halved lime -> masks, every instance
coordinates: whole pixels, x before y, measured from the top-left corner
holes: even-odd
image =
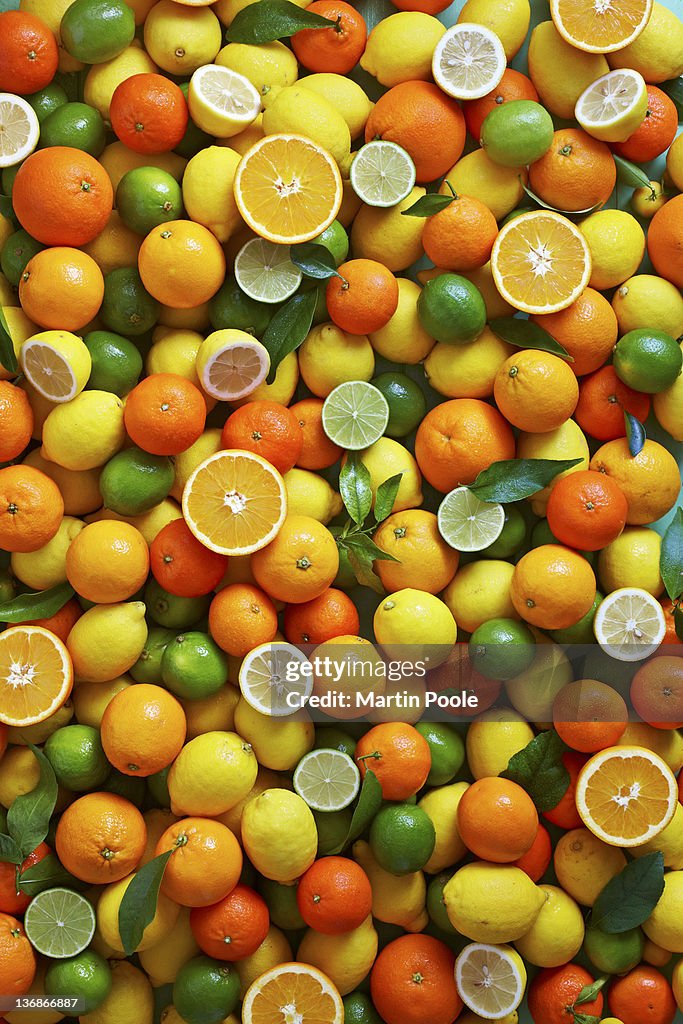
[[[88,947],[95,933],[96,921],[94,910],[88,899],[76,892],[60,887],[45,890],[34,897],[26,911],[24,921],[25,932],[30,942],[39,953],[57,959],[73,957]]]
[[[350,167],[350,180],[355,193],[368,205],[378,207],[392,207],[408,196],[415,184],[416,176],[415,166],[411,157],[403,148],[390,141],[376,140],[365,144],[356,154]]]
[[[0,167],[8,167],[16,165],[34,151],[39,141],[40,127],[36,112],[27,100],[10,93],[0,93]]]
[[[364,381],[348,381],[337,386],[325,399],[322,412],[322,423],[324,431],[333,442],[347,450],[361,450],[376,442],[385,432],[389,419],[390,411],[387,401],[378,388]]]
[[[244,658],[239,671],[239,685],[244,700],[256,710],[270,717],[283,717],[291,715],[304,708],[313,687],[311,667],[306,655],[293,645],[281,642],[261,643]]]
[[[440,534],[449,545],[458,551],[471,552],[483,550],[496,541],[502,532],[505,524],[505,514],[502,504],[483,502],[466,486],[459,486],[446,495],[438,510],[438,526]]]
[[[661,604],[648,592],[640,588],[627,587],[616,590],[605,597],[596,611],[593,628],[598,643],[613,659],[630,662],[643,660],[655,652],[660,645],[666,633],[666,622]]]
[[[290,260],[290,246],[273,243],[261,238],[252,238],[240,249],[235,258],[234,271],[238,285],[248,296],[257,301],[268,303],[279,303],[291,296],[298,288],[302,279],[302,271]]]
[[[647,112],[648,98],[647,87],[643,77],[636,71],[628,68],[611,71],[597,79],[583,91],[575,105],[575,116],[581,127],[595,138],[605,142],[623,142],[642,124]]]
[[[305,755],[298,764],[293,774],[293,786],[296,793],[303,798],[311,809],[323,812],[339,811],[351,804],[359,791],[360,783],[359,769],[349,755],[334,749],[316,749]]]
[[[432,72],[436,82],[444,92],[453,97],[466,100],[471,100],[485,96],[499,84],[507,65],[506,55],[501,41],[493,31],[483,25],[463,22],[452,26],[443,35],[436,45],[432,59]]]

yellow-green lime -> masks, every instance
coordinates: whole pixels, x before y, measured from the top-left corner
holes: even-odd
[[[344,1024],[382,1024],[382,1020],[375,1009],[370,997],[362,992],[356,991],[344,997],[342,1001],[344,1008]]]
[[[90,354],[92,366],[86,389],[110,392],[122,398],[126,396],[138,382],[143,368],[142,357],[138,348],[128,339],[111,331],[98,331],[90,332],[84,336],[83,341]]]
[[[154,326],[159,318],[160,308],[159,303],[145,289],[137,268],[125,267],[110,271],[104,278],[104,295],[99,315],[104,325],[111,330],[129,336],[138,336],[144,334]]]
[[[112,987],[112,971],[107,961],[92,949],[87,949],[71,958],[50,963],[45,975],[45,994],[59,998],[74,997],[82,999],[86,1013],[96,1009],[108,996]]]
[[[25,229],[21,228],[8,236],[4,243],[0,252],[0,268],[7,280],[14,288],[18,288],[24,269],[33,256],[45,248],[42,244],[27,233]]]
[[[123,516],[135,516],[147,511],[157,505],[169,494],[175,478],[173,462],[169,457],[150,454],[135,446],[119,452],[104,466],[100,478],[100,488],[106,507]]]
[[[135,21],[132,9],[121,0],[74,0],[62,18],[60,26],[61,43],[69,54],[85,64],[101,64],[116,57],[131,44],[135,33]]]
[[[486,322],[486,308],[483,297],[475,285],[465,277],[452,273],[444,273],[426,283],[417,301],[417,311],[421,325],[430,336],[437,341],[447,344],[466,344],[474,341],[483,332]]]
[[[535,637],[527,625],[514,619],[496,618],[483,623],[473,632],[469,642],[469,655],[470,661],[475,670],[488,678],[501,680],[513,678],[529,668],[535,657]]]
[[[359,450],[367,448],[382,437],[388,425],[390,412],[387,400],[379,389],[368,382],[357,380],[340,384],[326,397],[322,412],[322,423],[325,433],[334,443],[347,450]]]
[[[554,128],[551,116],[540,104],[530,100],[514,100],[496,107],[489,113],[482,124],[481,135],[481,144],[492,161],[507,167],[518,167],[525,166],[538,160],[552,145]]]
[[[164,685],[177,696],[189,700],[204,699],[213,695],[223,688],[228,678],[228,668],[227,657],[209,635],[198,631],[192,631],[180,634],[165,647],[161,661],[161,674]]]
[[[106,779],[111,769],[103,750],[98,729],[83,724],[71,724],[58,729],[49,737],[44,746],[44,753],[52,766],[59,785],[74,792],[81,792],[97,789]]]
[[[27,100],[37,114],[38,120],[40,124],[52,113],[63,105],[69,102],[68,96],[64,88],[54,81],[42,89],[28,96]]]
[[[98,110],[94,107],[82,102],[69,102],[60,106],[45,118],[41,126],[40,135],[41,147],[58,146],[67,146],[82,150],[95,157],[99,156],[104,149],[106,140],[104,120]]]
[[[504,507],[499,503],[482,501],[468,486],[460,486],[449,492],[440,504],[438,511],[438,529],[444,540],[454,549],[464,552],[481,551],[497,540],[502,532],[505,521]]]
[[[271,920],[277,927],[286,931],[303,929],[305,924],[299,910],[296,898],[296,886],[283,884],[265,877],[258,877],[258,889],[268,906]]]
[[[639,927],[618,933],[609,933],[589,922],[585,935],[583,950],[599,974],[624,975],[638,965],[642,961],[645,939],[642,931]]]
[[[234,275],[229,275],[219,290],[209,302],[209,314],[212,327],[216,330],[232,328],[243,331],[258,338],[262,337],[271,319],[273,309],[266,304],[250,297],[241,289]]]
[[[58,887],[44,890],[34,897],[26,911],[24,919],[24,926],[28,939],[37,951],[55,960],[70,958],[82,952],[90,943],[95,932],[95,915],[91,903],[81,894],[68,889]]]
[[[519,552],[524,542],[526,535],[526,522],[520,510],[514,505],[506,504],[504,508],[505,521],[499,537],[481,552],[484,557],[496,559],[507,559]]]
[[[164,651],[170,642],[175,639],[176,633],[171,630],[156,626],[151,626],[144,647],[138,659],[131,668],[130,673],[135,682],[157,684],[161,676],[161,661]]]
[[[414,187],[416,175],[415,166],[409,154],[401,147],[390,141],[374,140],[363,146],[355,155],[351,165],[350,176],[351,185],[358,196],[368,205],[376,207],[392,207],[408,196]]]
[[[617,343],[613,352],[613,363],[617,376],[628,386],[634,390],[649,393],[659,393],[672,386],[680,374],[683,367],[683,351],[677,341],[667,332],[651,329],[636,329],[624,334]]]
[[[428,886],[426,904],[429,917],[434,925],[442,932],[451,936],[457,934],[455,928],[451,923],[447,913],[443,893],[445,887],[452,875],[452,871],[447,869],[432,878]]]
[[[141,235],[146,235],[155,227],[168,221],[179,219],[184,216],[183,198],[181,188],[177,181],[166,171],[153,166],[144,166],[131,169],[123,175],[116,190],[116,207],[123,222],[132,230]]]
[[[465,760],[465,751],[463,741],[459,733],[446,723],[434,722],[420,722],[414,727],[426,740],[430,748],[431,766],[426,782],[428,786],[443,786],[450,782],[460,770]]]
[[[415,430],[424,417],[426,410],[426,401],[423,391],[415,381],[404,373],[387,371],[372,379],[371,384],[383,394],[389,406],[389,419],[385,431],[386,436],[397,438],[403,437]]]
[[[152,621],[169,630],[184,630],[197,623],[208,610],[210,602],[210,597],[186,598],[171,594],[163,588],[154,578],[150,578],[145,588],[144,597],[148,615]]]

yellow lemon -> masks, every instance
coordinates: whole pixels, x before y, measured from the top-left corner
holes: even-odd
[[[461,567],[444,591],[443,598],[460,627],[471,633],[483,623],[493,618],[519,618],[514,608],[510,595],[510,589],[514,568],[510,563],[493,559],[474,561]]]
[[[0,762],[0,805],[9,808],[17,797],[29,792],[37,786],[40,778],[40,766],[32,751],[27,747],[14,746],[8,748]]]
[[[114,520],[126,522],[135,527],[142,535],[149,546],[163,527],[170,522],[182,517],[182,512],[178,504],[170,498],[167,498],[148,511],[135,516],[124,517],[108,509],[102,509],[92,515],[86,516],[86,523],[95,522],[103,520]]]
[[[127,673],[102,683],[82,682],[75,686],[71,696],[75,717],[79,724],[85,725],[99,729],[104,711],[114,696],[134,683],[133,679]]]
[[[373,105],[366,93],[360,86],[350,78],[342,75],[331,73],[318,73],[306,76],[301,83],[305,88],[314,92],[325,99],[342,115],[348,126],[352,141],[361,136]]]
[[[294,84],[298,77],[298,64],[293,52],[279,40],[255,46],[243,43],[230,43],[221,49],[215,59],[215,63],[228,68],[246,77],[256,89],[261,97],[265,97],[275,89],[280,89]],[[213,10],[218,13],[215,4]]]
[[[151,984],[145,973],[125,960],[110,962],[112,973],[112,989],[102,1004],[95,1010],[80,1017],[81,1024],[152,1024],[154,1017],[154,996]]]
[[[11,565],[14,575],[32,590],[44,590],[66,582],[66,554],[72,541],[84,527],[84,523],[79,519],[69,516],[64,516],[57,532],[48,543],[35,551],[23,553],[17,551],[11,555]]]
[[[616,291],[612,299],[612,306],[617,317],[620,335],[639,328],[664,331],[677,339],[683,332],[683,297],[678,289],[671,282],[650,274],[640,274],[626,280]]]
[[[204,733],[215,731],[234,731],[234,712],[240,696],[238,689],[231,685],[226,685],[214,695],[200,700],[186,700],[181,702],[185,711],[187,723],[187,739],[191,739]]]
[[[299,364],[296,352],[292,352],[282,360],[277,369],[274,381],[270,384],[265,382],[261,384],[245,398],[237,400],[231,404],[239,407],[250,402],[261,401],[270,401],[289,406],[295,391],[299,378]]]
[[[242,997],[252,983],[266,971],[283,963],[291,962],[293,958],[292,949],[288,940],[281,930],[271,924],[265,939],[254,953],[247,957],[236,962],[235,966],[240,979]]]
[[[255,754],[249,742],[235,732],[217,730],[196,737],[187,742],[172,765],[168,775],[168,787],[171,800],[171,809],[176,813],[205,816],[215,816],[228,810],[249,794],[257,775],[258,766]]]
[[[116,210],[112,210],[108,223],[103,230],[97,237],[82,248],[99,266],[103,274],[107,274],[116,269],[137,265],[137,256],[143,238],[124,224]]]
[[[159,0],[147,16],[144,27],[144,45],[152,60],[165,71],[178,76],[188,76],[203,65],[212,63],[221,48],[222,32],[219,20],[209,7],[191,7],[177,4],[169,0]]]
[[[390,658],[401,658],[408,644],[410,648],[410,657],[422,660],[427,658],[431,667],[440,664],[447,659],[457,637],[457,625],[447,605],[434,595],[409,587],[388,595],[379,603],[373,619],[373,627],[376,640]]]
[[[590,456],[587,439],[575,420],[569,419],[559,427],[546,433],[519,433],[516,453],[518,458],[530,458],[559,460],[582,459],[577,465],[557,475],[549,485],[535,494],[529,499],[533,512],[539,516],[544,516],[552,485],[559,479],[574,472],[588,469]]]
[[[430,874],[436,874],[445,869],[451,867],[466,856],[467,848],[461,838],[457,823],[457,812],[460,801],[470,784],[466,782],[457,782],[449,785],[441,786],[426,793],[418,802],[418,806],[425,811],[433,823],[436,835],[436,843],[432,854],[423,869]]]
[[[167,808],[153,808],[143,813],[147,834],[146,845],[138,869],[154,858],[156,845],[166,829],[180,819]]]
[[[273,101],[268,106],[263,116],[263,127],[266,135],[294,133],[306,136],[328,151],[342,168],[348,163],[350,155],[351,136],[347,124],[339,111],[322,96],[304,88],[298,83],[280,90]]]
[[[353,991],[368,974],[377,956],[378,944],[378,936],[371,921],[373,917],[369,916],[358,928],[351,931],[335,935],[322,934],[312,929],[307,930],[298,948],[297,957],[300,961],[311,964],[327,975],[335,985],[341,995],[345,995]]]
[[[544,893],[535,885],[524,871],[512,865],[492,864],[481,861],[475,861],[460,868],[444,887],[443,897],[449,919],[455,928],[462,934],[478,942],[491,943],[506,943],[518,939],[528,931],[538,916],[545,901]]]
[[[627,724],[626,729],[616,745],[623,746],[638,746],[645,747],[657,754],[667,763],[674,773],[678,774],[683,766],[683,738],[677,729],[667,730],[657,729],[643,722],[632,721]]]
[[[306,385],[315,395],[325,398],[339,384],[352,380],[360,380],[369,381],[374,374],[375,362],[373,349],[367,337],[363,335],[352,335],[342,330],[334,324],[328,322],[316,326],[309,333],[298,352],[300,372]]]
[[[674,967],[672,978],[672,985],[677,1005],[679,1010],[683,1009],[683,960],[679,960]]]
[[[522,183],[526,181],[526,169],[505,167],[492,161],[481,147],[462,157],[447,174],[444,182],[440,188],[440,192],[447,195],[451,194],[446,181],[450,183],[456,193],[468,195],[479,200],[490,209],[496,219],[500,220],[518,206],[524,194]]]
[[[529,0],[509,0],[505,3],[493,4],[488,0],[467,0],[458,17],[458,22],[472,23],[482,25],[492,30],[498,37],[503,45],[508,61],[512,60],[524,42],[528,31],[531,12]]]
[[[408,449],[391,438],[383,437],[360,453],[361,460],[370,474],[370,484],[373,496],[373,507],[378,487],[387,479],[399,473],[403,473],[393,506],[393,512],[399,512],[407,509],[419,507],[422,503],[422,477],[414,457]]]
[[[229,26],[237,13],[258,0],[218,0],[213,5],[214,10],[224,25]],[[292,0],[300,7],[304,7],[308,5],[308,0]]]
[[[267,878],[284,883],[292,882],[301,876],[315,860],[318,840],[315,822],[312,813],[302,798],[295,793],[284,789],[268,789],[248,803],[243,811],[241,827],[244,850],[256,869]]]
[[[288,514],[296,514],[307,515],[326,525],[333,517],[339,514],[343,506],[341,497],[321,475],[295,467],[283,476],[287,495]]]
[[[154,945],[143,950],[139,954],[140,963],[155,987],[173,983],[180,968],[190,959],[200,954],[200,950],[190,927],[190,908],[181,907],[173,928]]]
[[[57,405],[51,410],[43,425],[43,457],[73,471],[89,470],[102,466],[123,446],[126,435],[123,420],[123,402],[113,393],[96,390],[82,392],[71,401]]]
[[[648,83],[659,83],[681,75],[683,71],[683,23],[675,12],[655,0],[650,18],[640,35],[629,45],[607,55],[609,66],[613,68],[629,68],[641,73]]]
[[[353,857],[365,871],[371,883],[372,891],[372,914],[377,920],[402,927],[409,932],[421,932],[429,921],[426,909],[426,882],[424,873],[419,871],[398,877],[383,869],[376,860],[368,843],[364,840],[358,840],[353,846],[352,851]]]
[[[145,366],[148,374],[176,372],[198,386],[199,380],[195,367],[196,357],[203,340],[203,335],[194,330],[159,326],[154,329],[152,336],[153,343],[147,354]]]
[[[533,29],[529,43],[528,59],[529,75],[539,95],[540,101],[553,115],[573,120],[576,102],[583,91],[597,79],[609,71],[609,65],[604,55],[584,52],[575,48],[565,41],[551,21],[543,21]]]
[[[256,779],[248,794],[240,801],[226,812],[216,816],[218,820],[229,828],[237,838],[241,840],[241,820],[244,809],[249,802],[254,799],[267,789],[288,788],[286,784],[287,778],[269,769],[259,766]]]
[[[653,396],[654,413],[661,426],[668,431],[674,440],[683,441],[683,374],[680,374],[674,383],[668,389]]]
[[[671,181],[680,192],[683,187],[683,141],[679,141],[681,136],[678,136],[672,143],[666,155],[666,172]]]
[[[40,328],[28,318],[20,307],[2,304],[2,312],[13,346],[15,354],[18,360],[22,344],[29,338],[40,332]],[[8,380],[15,376],[0,365],[0,380]]]
[[[56,731],[69,723],[74,716],[74,706],[71,698],[60,708],[44,721],[30,726],[18,727],[13,726],[8,728],[7,737],[9,744],[25,745],[41,745]],[[60,801],[62,795],[60,790]]]
[[[560,886],[581,905],[591,907],[606,884],[626,867],[626,857],[621,849],[605,844],[586,828],[578,828],[570,831],[561,836],[556,846],[553,860],[555,872]]]
[[[657,598],[665,589],[660,574],[659,564],[661,548],[661,535],[649,527],[627,526],[619,537],[600,551],[598,559],[598,576],[606,594],[626,586],[644,589]]]
[[[539,890],[544,894],[544,900],[539,913],[529,931],[515,941],[516,948],[526,961],[538,967],[549,968],[561,966],[574,958],[582,946],[585,932],[583,914],[577,902],[559,887],[552,885],[538,885]]]
[[[252,746],[259,764],[274,771],[291,771],[302,757],[312,749],[315,736],[314,726],[310,720],[296,716],[296,718],[275,719],[261,713],[255,709],[242,698],[235,708],[235,728]]]
[[[393,207],[386,209],[362,204],[353,218],[351,245],[354,255],[358,258],[372,259],[382,263],[394,273],[406,269],[423,256],[422,237],[424,218],[403,216],[402,213],[416,203],[427,192],[422,186],[414,186],[409,195]],[[342,216],[343,206],[338,217],[341,223],[347,226]]]
[[[683,953],[683,937],[680,926],[681,916],[683,912],[683,871],[679,870],[666,872],[664,879],[664,890],[652,913],[642,926],[647,937],[661,947],[673,953]]]
[[[529,668],[515,677],[506,681],[505,688],[511,704],[525,719],[538,723],[552,722],[554,700],[561,689],[574,679],[572,665],[561,646],[552,643],[538,642],[534,659]]]
[[[656,838],[633,849],[633,856],[638,857],[658,851],[663,854],[665,867],[679,870],[683,869],[683,806],[679,803],[676,807],[673,819]]]
[[[580,229],[587,241],[592,261],[592,271],[589,285],[598,290],[606,290],[620,285],[635,273],[643,257],[645,249],[645,236],[642,228],[636,219],[629,213],[619,210],[601,210],[586,217],[579,225]]]
[[[504,709],[491,709],[478,716],[469,726],[466,738],[467,761],[474,779],[498,776],[507,769],[510,759],[526,747],[534,737],[533,731],[526,720],[519,715]]]
[[[142,73],[153,73],[157,71],[157,67],[152,58],[137,42],[134,42],[111,60],[93,65],[88,70],[84,85],[84,101],[97,109],[105,120],[109,120],[109,112],[112,96],[119,84],[134,75]],[[104,152],[99,159],[107,170],[106,165],[102,159]],[[121,148],[124,143],[114,143]],[[130,159],[136,159],[133,154]],[[144,157],[143,162],[149,159]]]
[[[487,398],[493,394],[493,383],[500,366],[514,351],[513,347],[505,343],[486,326],[482,333],[472,344],[459,346],[437,343],[430,352],[425,361],[425,372],[431,386],[442,395],[452,398]]]
[[[417,313],[417,302],[421,293],[419,285],[407,278],[398,278],[399,299],[396,310],[386,325],[368,336],[373,349],[377,354],[394,362],[414,365],[424,360],[429,354],[435,344],[434,340],[423,328]]]
[[[208,228],[223,243],[243,223],[233,193],[233,182],[240,157],[234,150],[220,146],[209,146],[198,153],[189,160],[182,181],[183,202],[189,218]]]
[[[125,878],[106,887],[99,898],[97,906],[97,927],[104,941],[113,948],[122,952],[124,951],[119,930],[118,914],[121,903],[126,890],[135,877],[134,873]],[[154,917],[144,930],[140,941],[135,950],[140,951],[149,948],[161,940],[174,927],[180,910],[179,906],[163,894],[159,893]]]
[[[417,11],[402,11],[381,19],[369,34],[365,50],[360,60],[360,66],[387,88],[412,80],[432,81],[432,58],[435,48],[445,31],[445,27],[436,17]]]
[[[107,172],[115,193],[122,176],[130,170],[149,165],[149,155],[137,153],[127,147],[122,142],[118,141],[107,146],[98,159]],[[154,154],[154,166],[168,173],[180,182],[187,160],[172,152]],[[95,65],[93,71],[104,65]]]
[[[222,449],[221,436],[223,431],[219,428],[208,428],[193,445],[175,457],[175,480],[170,494],[177,502],[181,502],[183,489],[189,477],[196,467],[207,458]]]
[[[67,639],[67,646],[73,662],[75,677],[94,682],[107,682],[127,672],[139,657],[144,647],[148,632],[145,617],[145,605],[139,601],[94,606],[84,613],[74,625]]]

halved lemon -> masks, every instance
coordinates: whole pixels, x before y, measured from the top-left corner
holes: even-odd
[[[312,672],[307,656],[293,645],[281,642],[269,642],[257,646],[243,660],[239,670],[239,684],[242,695],[248,704],[262,714],[272,717],[285,717],[293,714],[304,707],[313,690]]]
[[[555,312],[568,307],[579,297],[587,286],[591,273],[591,258],[587,242],[579,229],[565,217],[551,211],[539,210],[520,215],[504,226],[496,238],[491,255],[491,267],[496,287],[501,295],[517,309],[532,314],[541,314]]]
[[[50,631],[39,626],[19,625],[7,629],[0,634],[0,722],[10,726],[23,727],[43,722],[63,706],[71,691],[73,682],[73,666],[68,650],[62,641]]]
[[[648,23],[653,8],[653,0],[550,0],[551,16],[557,30],[570,45],[587,52],[605,53],[620,49],[632,43],[641,33]]]
[[[51,330],[39,333],[26,340],[21,347],[19,357],[21,367],[30,384],[45,398],[52,402],[61,403],[71,401],[83,390],[90,376],[92,365],[90,353],[83,341],[75,335],[66,331]]]
[[[471,943],[464,948],[457,958],[455,968],[455,980],[460,997],[469,1009],[489,1020],[501,1020],[517,1009],[523,999],[527,977],[523,961],[519,954],[510,946],[479,943]]]
[[[629,848],[639,846],[653,839],[669,824],[676,810],[678,799],[677,783],[672,771],[662,758],[647,748],[634,746],[614,746],[601,751],[593,756],[580,771],[576,787],[576,805],[584,824],[600,839],[610,845]]]
[[[9,167],[18,164],[34,151],[39,141],[40,131],[38,118],[34,110],[25,99],[10,93],[0,93],[0,167]]]
[[[265,380],[270,368],[270,356],[264,345],[246,332],[236,329],[222,329],[209,334],[199,348],[196,358],[196,370],[204,391],[220,401],[232,402],[248,396]]]
[[[245,76],[221,65],[206,64],[195,71],[191,77],[188,92],[188,104],[191,117],[198,127],[209,134],[222,138],[231,137],[247,128],[256,118],[261,110],[261,99],[257,90]]]
[[[609,143],[624,142],[641,125],[647,114],[648,95],[645,80],[637,71],[628,68],[611,71],[600,77],[584,90],[575,104],[575,117],[583,129],[596,139]]]
[[[505,51],[500,39],[491,29],[479,24],[463,22],[452,26],[443,34],[435,48],[432,60],[432,71],[435,81],[444,92],[458,99],[471,100],[485,96],[499,84],[507,65]]]
[[[278,965],[260,975],[247,990],[242,1007],[242,1024],[282,1024],[284,1020],[300,1024],[344,1024],[344,1008],[340,994],[332,982],[323,972],[308,964],[291,962]]]
[[[342,201],[342,179],[336,162],[328,152],[306,137],[292,134],[275,134],[260,140],[245,153],[237,169],[234,184],[234,195],[242,217],[255,232],[273,243],[293,244],[310,240],[328,227],[336,217]]]
[[[241,450],[223,450],[211,456],[198,465],[190,476],[183,490],[182,507],[187,525],[200,542],[210,549],[226,555],[246,555],[265,547],[278,533],[285,519],[287,506],[285,485],[281,475],[274,467],[259,455]]]
[[[594,632],[600,646],[615,660],[630,662],[644,660],[658,649],[666,633],[666,623],[662,605],[648,592],[640,588],[621,588],[612,592],[601,602],[594,620]]]

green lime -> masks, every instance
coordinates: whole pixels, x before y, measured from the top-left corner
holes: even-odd
[[[168,645],[176,636],[173,630],[153,625],[149,630],[143,650],[138,659],[129,671],[134,680],[139,683],[158,685],[161,680],[161,661],[164,651]]]
[[[147,777],[146,781],[149,794],[154,802],[159,806],[163,808],[170,808],[170,796],[167,781],[170,766],[167,767],[156,773]]]
[[[563,630],[556,630],[548,631],[549,636],[559,644],[595,644],[595,639],[593,628],[593,622],[598,608],[604,598],[603,594],[597,591],[593,604],[587,613],[574,625]]]
[[[108,461],[101,472],[99,484],[105,507],[121,515],[134,516],[149,510],[166,498],[172,488],[175,478],[174,463],[170,457],[154,455],[132,446],[119,452]]]
[[[322,410],[322,423],[325,434],[336,444],[348,450],[359,450],[370,446],[383,436],[389,419],[389,407],[387,401],[378,389],[368,382],[360,380],[342,382],[330,392],[325,399]]]
[[[417,303],[418,317],[424,329],[437,341],[448,344],[468,344],[478,338],[485,326],[487,314],[485,302],[479,289],[465,277],[452,273],[444,273],[432,279],[425,284]]]
[[[500,226],[501,228],[509,222],[526,213],[532,212],[533,207],[525,207],[521,208],[517,208],[513,210],[500,221]]]
[[[261,876],[256,884],[268,907],[271,921],[277,927],[286,931],[294,931],[307,927],[300,913],[296,897],[296,885],[286,885]]]
[[[92,331],[83,338],[84,342],[90,353],[92,362],[91,374],[86,386],[86,390],[98,390],[110,392],[122,397],[126,396],[138,382],[143,370],[143,361],[139,350],[129,339],[110,331]]]
[[[186,699],[204,699],[218,692],[228,680],[228,667],[227,656],[207,634],[196,631],[181,634],[168,644],[161,659],[162,680],[166,687],[179,697]]]
[[[130,45],[135,35],[135,20],[133,10],[121,0],[75,0],[66,10],[62,18],[59,32],[62,44],[69,54],[86,64],[99,64],[114,58]]]
[[[345,590],[347,590],[357,586],[357,580],[353,569],[350,563],[347,549],[343,547],[338,547],[339,561],[339,568],[337,574],[332,584],[333,587]],[[342,532],[342,526],[333,526],[327,527],[336,539]]]
[[[350,734],[340,728],[333,726],[324,726],[316,730],[315,736],[314,749],[334,749],[342,752],[353,758],[355,754],[356,742]]]
[[[425,811],[418,806],[405,803],[384,805],[375,816],[370,827],[369,841],[373,854],[381,867],[393,874],[400,875],[411,873],[422,869],[433,853],[436,837],[433,823]]]
[[[13,599],[16,593],[16,585],[13,576],[8,572],[0,572],[0,602],[4,603]]]
[[[145,779],[126,775],[116,770],[112,770],[107,779],[101,787],[102,790],[122,797],[139,808],[143,803],[146,793]]]
[[[65,960],[50,962],[45,975],[44,987],[46,995],[58,997],[74,997],[84,1000],[86,1013],[95,1009],[107,998],[112,987],[112,973],[108,962],[92,949],[86,949],[76,956]]]
[[[417,383],[405,374],[396,372],[385,372],[372,379],[371,383],[383,394],[389,406],[389,419],[385,432],[387,436],[395,438],[403,437],[415,430],[426,414],[426,400],[423,392]]]
[[[235,277],[232,275],[227,277],[219,290],[209,302],[209,316],[211,324],[215,330],[232,328],[242,330],[260,339],[269,324],[275,308],[251,298],[238,285]]]
[[[186,598],[171,594],[163,588],[154,578],[150,578],[146,585],[143,598],[146,605],[148,617],[156,624],[172,630],[185,629],[197,623],[208,611],[211,600],[210,594],[197,598]]]
[[[428,743],[431,755],[431,769],[426,781],[428,786],[442,786],[450,782],[459,771],[465,761],[465,748],[460,735],[449,724],[434,722],[420,722],[415,727]]]
[[[337,266],[341,265],[347,258],[349,250],[349,238],[345,228],[338,220],[334,220],[326,229],[312,240],[313,243],[318,244],[326,248],[333,256]]]
[[[670,335],[660,330],[638,329],[625,333],[617,343],[613,351],[613,363],[616,374],[627,386],[638,391],[653,394],[667,389],[675,382],[683,367],[683,350],[678,342]]]
[[[191,118],[189,118],[184,136],[175,148],[174,152],[188,160],[202,150],[206,148],[214,143],[214,138],[199,128]],[[188,99],[189,87],[189,82],[180,83],[180,88],[186,100]]]
[[[369,996],[361,992],[353,992],[343,997],[344,1013],[344,1024],[382,1024],[382,1019],[377,1012]]]
[[[0,269],[9,282],[14,288],[18,288],[24,269],[33,256],[42,251],[45,247],[31,236],[24,229],[19,229],[8,237],[4,244],[0,253]]]
[[[166,222],[182,218],[184,213],[181,187],[172,175],[162,169],[151,166],[142,166],[128,171],[122,176],[116,191],[116,207],[123,222],[134,232],[145,235],[155,227]]]
[[[137,336],[145,333],[156,324],[160,311],[160,304],[145,289],[137,268],[127,267],[114,270],[104,276],[104,295],[99,315],[104,325],[112,331],[128,336]]]
[[[56,110],[68,102],[68,96],[64,88],[54,81],[43,89],[35,93],[25,97],[36,113],[40,124]]]
[[[456,935],[457,931],[451,923],[447,913],[443,893],[444,888],[452,876],[452,871],[444,871],[432,878],[427,889],[426,908],[432,922],[443,932],[449,935]]]
[[[513,100],[493,108],[484,120],[481,130],[481,144],[492,161],[507,167],[523,167],[536,161],[549,149],[553,141],[554,129],[552,118],[546,109],[538,103],[530,100]]]
[[[53,146],[67,146],[82,150],[95,157],[102,153],[106,142],[104,121],[98,110],[88,104],[80,102],[70,102],[58,107],[42,123],[40,134],[40,143],[42,148]]]
[[[469,655],[472,666],[483,675],[491,679],[501,680],[513,678],[528,668],[535,658],[535,638],[528,626],[513,619],[496,618],[483,623],[473,632],[469,641]]]
[[[622,975],[629,971],[641,962],[645,938],[640,928],[635,928],[619,933],[607,933],[600,928],[589,923],[586,929],[583,950],[599,973]]]
[[[205,956],[199,956],[190,960],[181,967],[173,985],[173,1003],[180,1016],[189,1024],[219,1024],[236,1009],[240,996],[240,979],[234,967],[228,963]]]
[[[326,812],[316,811],[312,812],[315,820],[318,834],[318,857],[326,856],[333,851],[337,851],[345,841],[348,835],[352,818],[352,811],[349,807],[336,811]]]
[[[28,939],[38,952],[54,959],[64,959],[76,956],[88,947],[95,933],[96,919],[92,904],[83,896],[69,889],[58,887],[45,890],[34,897],[26,911],[24,919],[24,926]]]
[[[503,505],[504,513],[504,523],[502,532],[496,540],[481,552],[482,557],[507,560],[519,551],[523,544],[526,536],[526,522],[523,515],[516,505]]]
[[[49,737],[44,746],[44,752],[51,764],[60,785],[75,792],[81,792],[97,788],[105,781],[111,769],[103,750],[98,730],[90,726],[78,724],[72,724],[58,729]]]

